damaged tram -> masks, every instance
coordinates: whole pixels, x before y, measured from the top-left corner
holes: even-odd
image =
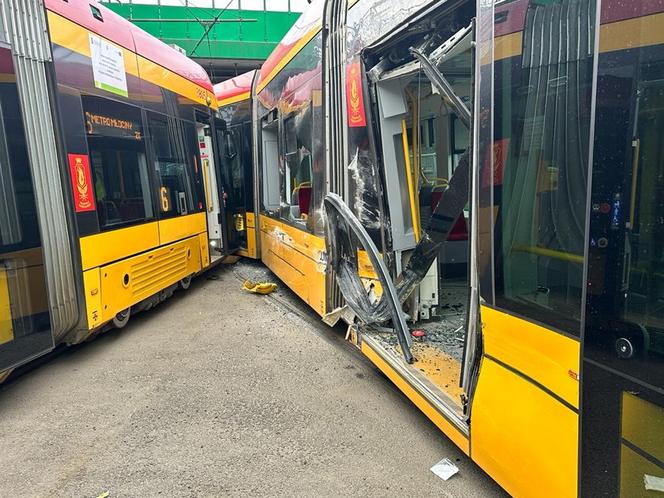
[[[664,177],[661,137],[664,125],[664,2],[578,0],[396,0],[315,0],[254,77],[252,92],[243,94],[253,109],[254,198],[243,206],[255,229],[255,255],[329,323],[348,322],[348,338],[452,440],[512,495],[519,496],[656,496],[656,483],[664,477],[664,297],[662,293]],[[220,115],[230,111],[221,100]]]

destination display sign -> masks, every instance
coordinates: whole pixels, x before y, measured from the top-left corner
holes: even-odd
[[[143,139],[142,131],[142,127],[139,121],[118,116],[114,116],[86,111],[85,112],[86,131],[88,135],[99,135],[123,138],[132,138],[138,140]]]

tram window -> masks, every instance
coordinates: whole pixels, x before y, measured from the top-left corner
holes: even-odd
[[[629,34],[630,48],[599,54],[590,229],[590,247],[586,331],[586,354],[596,360],[628,373],[653,385],[664,385],[664,151],[662,141],[664,130],[664,56],[663,45],[640,46],[637,42],[651,35],[655,25],[643,22]],[[603,13],[613,14],[617,7],[610,5],[603,6]],[[600,44],[606,34],[600,32]]]
[[[141,120],[141,113],[137,108],[98,97],[83,96],[82,100],[85,113],[86,129],[100,230],[107,230],[151,219],[154,217]]]
[[[196,127],[193,122],[186,121],[182,121],[187,145],[188,154],[187,158],[191,158],[190,165],[193,161],[193,168],[188,169],[192,183],[193,208],[194,212],[204,211],[206,202],[204,181],[203,177],[202,162],[200,158],[200,151]]]
[[[307,138],[298,133],[295,116],[290,116],[283,121],[284,145],[284,167],[280,169],[280,181],[282,193],[281,198],[281,215],[284,219],[305,226],[310,213],[310,208],[312,197],[312,170],[310,145],[303,143]],[[302,109],[305,117],[309,115]],[[304,120],[302,116],[300,123]]]
[[[148,121],[154,164],[159,180],[159,201],[161,217],[165,218],[188,214],[194,210],[194,204],[193,193],[189,178],[188,170],[190,169],[186,145],[185,130],[184,124],[178,119],[149,112]]]
[[[19,214],[17,194],[14,179],[14,174],[12,170],[9,153],[9,149],[5,129],[5,118],[2,104],[0,101],[0,202],[2,206],[0,210],[0,247],[12,245],[20,243],[23,237]]]
[[[593,24],[589,19],[588,0],[532,5],[528,10],[523,39],[523,53],[495,61],[495,130],[492,154],[494,163],[494,197],[498,213],[494,224],[496,288],[496,304],[524,316],[577,335],[582,306],[583,275],[593,56]],[[540,34],[558,31],[567,18],[586,16],[577,23],[585,27],[570,38]]]
[[[0,84],[0,252],[7,252],[39,246],[41,244],[37,219],[37,211],[32,182],[32,177],[26,145],[26,139],[16,84]],[[8,49],[0,50],[0,58],[5,57],[11,61],[11,54]]]
[[[451,128],[450,167],[451,174],[456,168],[461,157],[466,151],[470,145],[470,136],[468,128],[458,119],[456,115],[452,115],[450,121]]]

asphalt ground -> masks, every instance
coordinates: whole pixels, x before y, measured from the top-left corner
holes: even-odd
[[[195,280],[188,291],[179,293],[154,310],[132,317],[126,329],[110,331],[92,341],[57,354],[0,387],[0,497],[97,497],[107,492],[109,497],[192,496],[408,496],[479,497],[505,496],[498,486],[447,439],[399,390],[342,337],[341,331],[328,328],[283,288],[270,298],[241,291],[236,267],[224,266]],[[444,482],[428,469],[442,458],[450,458],[459,468],[459,474]]]

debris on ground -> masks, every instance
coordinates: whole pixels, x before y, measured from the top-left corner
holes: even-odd
[[[277,283],[267,282],[253,282],[250,280],[245,280],[243,284],[242,288],[246,291],[258,294],[264,295],[272,293],[277,287]]]
[[[454,475],[458,473],[459,469],[452,461],[447,458],[445,458],[433,466],[430,470],[436,475],[442,479],[446,481]]]

